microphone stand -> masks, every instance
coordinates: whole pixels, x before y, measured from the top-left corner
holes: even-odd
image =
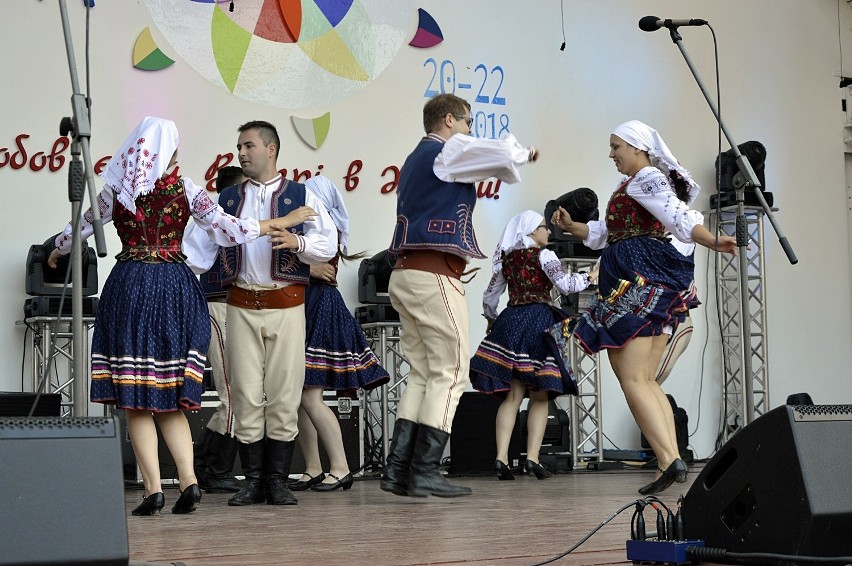
[[[722,120],[717,107],[711,98],[691,59],[685,49],[676,25],[667,24],[672,40],[678,47],[730,145],[735,156],[741,183],[735,183],[736,211],[736,220],[735,227],[738,251],[740,306],[740,350],[745,396],[745,424],[749,424],[754,419],[754,399],[751,351],[751,335],[749,303],[747,247],[748,237],[744,206],[744,190],[746,186],[752,187],[755,195],[779,238],[780,243],[791,264],[796,264],[798,260],[776,221],[770,208],[763,197],[760,183],[747,157],[742,154],[729,131]]]
[[[86,97],[80,92],[72,41],[65,0],[59,0],[59,4],[72,87],[72,103],[73,118],[63,118],[60,125],[60,135],[72,134],[71,154],[72,158],[69,171],[69,199],[72,205],[72,225],[76,226],[80,216],[84,186],[88,185],[97,253],[99,257],[106,257],[106,249],[102,220],[97,204],[92,163],[89,146],[89,139],[91,135]],[[82,299],[83,275],[82,270],[82,243],[79,229],[72,230],[72,247],[71,258],[72,280],[73,392],[73,416],[88,416],[88,401],[87,380],[83,378],[87,361],[83,359],[83,340],[88,340],[82,321],[83,304]],[[81,151],[85,166],[85,173],[79,159]]]

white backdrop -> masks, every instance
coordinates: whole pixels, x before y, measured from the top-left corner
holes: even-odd
[[[541,162],[525,168],[521,184],[500,187],[498,198],[481,198],[474,217],[480,244],[490,254],[507,219],[524,208],[542,211],[547,201],[581,185],[594,188],[603,204],[620,177],[607,157],[609,132],[620,122],[636,117],[656,127],[704,189],[697,206],[707,208],[713,184],[717,137],[716,122],[668,32],[643,33],[636,24],[643,15],[708,19],[718,34],[723,118],[738,143],[757,139],[767,147],[766,183],[780,209],[776,216],[801,261],[790,266],[767,222],[766,285],[771,406],[777,406],[792,392],[808,391],[817,403],[852,403],[849,247],[841,101],[841,52],[852,53],[852,10],[844,0],[770,0],[699,2],[695,0],[564,0],[564,49],[559,1],[468,0],[464,2],[425,0],[413,2],[405,40],[380,75],[339,99],[319,92],[323,87],[296,73],[289,82],[305,93],[299,108],[282,108],[241,99],[202,76],[180,56],[157,25],[146,3],[99,0],[91,11],[90,66],[93,159],[109,156],[143,115],[159,115],[175,120],[181,133],[180,170],[200,184],[217,157],[234,151],[238,125],[255,118],[275,122],[282,137],[280,168],[321,171],[341,187],[353,160],[362,161],[357,187],[344,195],[352,218],[351,251],[379,252],[388,245],[394,224],[395,196],[380,190],[394,179],[384,168],[400,165],[422,134],[421,111],[427,89],[443,86],[473,101],[481,85],[489,104],[473,103],[485,120],[505,115],[510,129],[523,143],[542,148]],[[49,153],[57,138],[59,119],[70,114],[71,91],[58,5],[51,1],[9,3],[0,22],[0,188],[3,192],[3,226],[0,310],[6,314],[0,329],[0,390],[17,391],[31,383],[22,319],[27,248],[61,230],[70,216],[66,185],[67,164],[56,172],[40,167],[38,152]],[[719,339],[705,253],[698,252],[696,276],[706,304],[697,312],[694,340],[665,387],[688,412],[697,456],[709,457],[719,424],[720,388]],[[604,357],[604,433],[622,448],[638,447],[640,437]],[[681,28],[684,44],[709,88],[714,88],[714,46],[708,28]],[[142,71],[131,66],[134,39],[148,25],[156,45],[176,63],[160,71]],[[328,140],[316,151],[301,141],[290,117],[310,118],[331,112]],[[421,50],[407,45],[417,26],[416,8],[426,9],[442,27],[444,42]],[[80,1],[68,1],[78,70],[85,90],[85,9]],[[468,284],[474,348],[485,333],[479,303],[488,278],[484,272]],[[341,268],[340,287],[351,308],[357,307],[357,262]],[[98,263],[102,285],[120,248],[113,227],[106,227],[109,256]],[[455,82],[439,82],[442,65],[446,79],[455,68]],[[317,89],[316,100],[333,100],[312,105],[311,89]],[[505,97],[505,105],[493,104],[493,96]],[[19,168],[23,150],[29,159]]]

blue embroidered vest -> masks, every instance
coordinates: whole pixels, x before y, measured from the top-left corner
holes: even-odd
[[[273,250],[270,274],[272,280],[295,284],[308,285],[310,272],[309,266],[300,261],[292,250]],[[281,184],[271,195],[272,203],[271,218],[284,216],[299,207],[305,205],[306,186],[283,178]],[[222,287],[232,284],[238,276],[243,259],[243,246],[219,247],[219,274],[218,279]],[[219,203],[225,212],[234,216],[239,216],[244,205],[246,181],[242,184],[227,188],[220,194]],[[304,225],[300,224],[289,229],[292,233],[303,235]]]
[[[434,161],[444,146],[442,142],[426,136],[408,157],[402,167],[398,189],[397,218],[395,230],[389,251],[396,254],[406,250],[437,250],[465,257],[484,258],[475,238],[472,216],[477,196],[474,184],[441,181],[434,173]]]

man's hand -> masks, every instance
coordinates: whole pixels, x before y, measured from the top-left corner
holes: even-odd
[[[278,231],[274,230],[267,233],[270,241],[273,245],[273,249],[298,249],[299,245],[299,240],[296,235],[286,230]]]

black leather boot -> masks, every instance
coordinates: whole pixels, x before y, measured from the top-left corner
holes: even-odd
[[[265,463],[267,474],[267,485],[266,502],[271,505],[296,505],[298,501],[287,486],[288,478],[295,444],[295,440],[291,441],[279,441],[267,437],[266,442],[266,458]]]
[[[234,465],[239,446],[239,442],[233,437],[207,430],[207,435],[213,438],[210,456],[207,462],[207,466],[203,473],[205,483],[204,490],[209,493],[234,493],[239,492],[242,486],[233,474]]]
[[[404,419],[396,419],[386,465],[383,472],[380,484],[380,489],[402,496],[408,495],[408,479],[413,451],[418,428],[418,424],[412,421]]]
[[[440,461],[450,437],[449,433],[436,428],[420,424],[411,462],[411,469],[408,481],[408,492],[409,496],[422,497],[432,495],[443,497],[456,497],[472,494],[472,489],[465,487],[455,486],[448,482],[440,472]]]
[[[204,427],[201,433],[201,438],[193,445],[194,459],[193,464],[195,474],[199,485],[203,490],[206,486],[205,470],[208,464],[211,454],[212,446],[214,438],[214,432]]]
[[[262,503],[266,501],[266,485],[264,471],[265,439],[248,444],[240,443],[239,448],[240,457],[245,477],[241,490],[228,500],[228,505],[235,506],[241,506]]]

